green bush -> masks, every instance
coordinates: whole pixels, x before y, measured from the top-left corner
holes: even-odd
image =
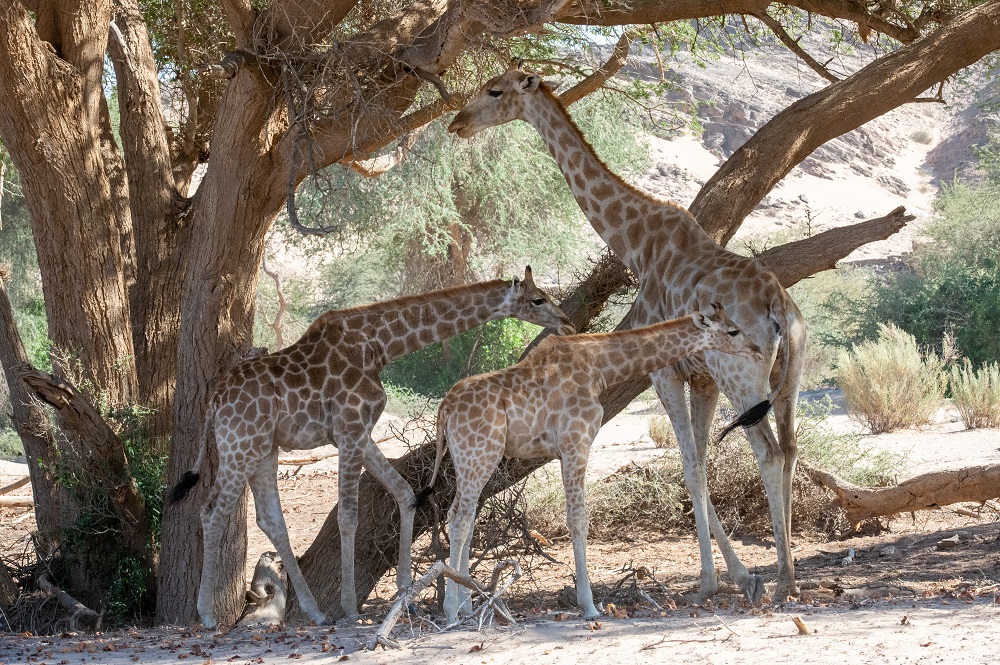
[[[838,357],[837,382],[843,392],[852,416],[868,427],[874,435],[909,426],[919,426],[929,422],[944,396],[943,361],[932,352],[922,356],[913,336],[892,324],[882,325],[877,341],[863,342]]]
[[[992,362],[975,371],[967,358],[960,366],[952,366],[950,372],[950,389],[953,402],[960,414],[962,420],[967,429],[1000,427],[1000,365]]]
[[[502,319],[490,322],[441,343],[437,343],[398,359],[388,365],[382,373],[383,382],[426,396],[441,397],[459,380],[469,375],[496,370],[516,363],[526,345],[540,330],[538,326],[515,319]]]
[[[22,443],[17,432],[12,429],[4,428],[0,430],[0,459],[4,459],[11,460],[18,457],[23,456],[24,452]]]

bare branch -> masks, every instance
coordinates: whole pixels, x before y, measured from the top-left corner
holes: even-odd
[[[425,124],[409,134],[394,150],[374,158],[349,162],[347,165],[362,176],[372,178],[382,175],[407,160],[411,150],[427,125]]]
[[[284,294],[283,287],[283,281],[281,275],[275,271],[270,270],[267,265],[266,254],[262,260],[261,267],[262,271],[274,280],[278,301],[278,309],[273,320],[268,324],[274,332],[276,341],[276,350],[284,349],[283,335],[281,325],[281,320],[287,309],[287,301]]]
[[[585,97],[600,88],[626,64],[631,46],[637,36],[637,32],[632,30],[626,30],[619,38],[608,60],[598,69],[559,96],[561,101],[567,106]]]
[[[771,29],[771,30],[787,48],[797,55],[804,62],[812,69],[823,78],[831,82],[835,82],[841,80],[813,58],[799,45],[798,41],[794,39],[786,32],[781,24],[766,12],[753,15],[757,18]]]

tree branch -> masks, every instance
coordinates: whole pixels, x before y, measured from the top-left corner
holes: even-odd
[[[1000,0],[989,0],[964,13],[934,32],[875,61],[856,73],[796,102],[778,114],[751,137],[716,173],[701,190],[690,208],[705,230],[724,246],[745,218],[768,191],[796,165],[823,143],[909,102],[927,89],[1000,47]]]
[[[921,474],[891,487],[873,488],[860,487],[844,480],[833,474],[800,462],[799,466],[814,482],[834,492],[837,504],[844,509],[849,519],[854,523],[869,518],[935,508],[960,502],[972,501],[981,502],[1000,497],[1000,464],[994,464]]]
[[[87,447],[89,455],[80,455],[88,462],[86,471],[98,479],[98,485],[107,491],[122,525],[121,533],[127,548],[142,560],[151,563],[153,543],[145,503],[131,474],[121,441],[89,400],[67,381],[37,369],[26,363],[12,367],[11,372],[27,385],[39,398],[57,411],[63,425],[73,431]],[[152,565],[147,569],[152,572]]]
[[[809,55],[799,44],[797,40],[793,39],[784,29],[782,25],[765,11],[754,15],[757,18],[771,29],[771,30],[787,48],[794,53],[813,70],[823,78],[831,82],[835,82],[841,80]]]
[[[631,46],[637,34],[632,30],[626,30],[619,38],[610,56],[606,62],[591,74],[558,96],[564,105],[568,106],[599,89],[612,77],[620,71],[627,61]]]

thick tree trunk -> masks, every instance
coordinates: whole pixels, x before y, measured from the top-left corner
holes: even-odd
[[[960,502],[981,502],[1000,497],[1000,464],[996,464],[921,474],[892,487],[870,488],[857,486],[842,479],[833,474],[800,463],[802,470],[816,483],[834,492],[837,504],[844,509],[848,518],[854,523],[869,518],[935,508]]]

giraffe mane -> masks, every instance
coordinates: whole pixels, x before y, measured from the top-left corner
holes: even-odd
[[[479,291],[486,291],[499,287],[508,287],[511,281],[498,279],[490,281],[452,287],[429,292],[376,302],[340,310],[329,310],[321,315],[308,327],[303,336],[322,328],[334,320],[355,315],[362,315],[375,309],[400,309],[439,300],[449,300],[460,294]]]
[[[596,152],[591,144],[559,97],[548,83],[541,81],[539,85],[538,90],[552,101],[555,108],[559,112],[570,129],[578,135],[582,143],[615,182],[619,186],[648,201],[658,206],[669,206],[677,208],[685,213],[691,214],[686,208],[670,200],[660,198],[641,189],[628,182],[610,168]]]

